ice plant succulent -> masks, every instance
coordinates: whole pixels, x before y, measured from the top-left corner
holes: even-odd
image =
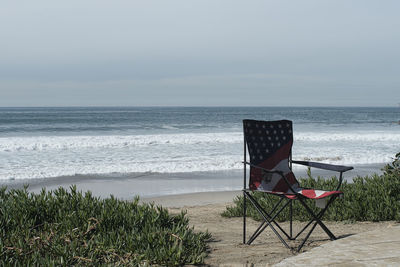
[[[123,265],[127,266],[150,265],[176,266],[202,263],[207,253],[207,240],[211,238],[209,233],[195,232],[188,224],[188,219],[183,212],[177,215],[171,215],[165,208],[148,204],[140,204],[138,197],[131,201],[122,201],[113,197],[102,199],[95,197],[89,192],[83,193],[78,191],[73,185],[69,190],[62,188],[52,191],[42,190],[40,194],[29,193],[27,189],[7,190],[4,186],[0,191],[0,265],[53,266]]]

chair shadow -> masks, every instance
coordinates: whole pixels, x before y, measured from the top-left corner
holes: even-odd
[[[338,236],[337,239],[341,239],[351,236],[356,235],[354,234],[343,234],[345,235]]]
[[[316,242],[325,242],[332,241],[328,238],[318,238],[320,239],[310,240],[309,239],[309,244],[312,244]],[[349,237],[354,235],[356,234],[345,234],[343,235],[337,236],[336,239],[337,240]]]

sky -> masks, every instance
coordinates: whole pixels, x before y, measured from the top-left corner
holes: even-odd
[[[0,106],[399,106],[400,99],[400,1],[338,0],[278,0],[274,1],[264,0],[241,1],[229,0],[152,0],[134,1],[71,0],[65,1],[43,0],[7,1],[2,1],[0,9]]]

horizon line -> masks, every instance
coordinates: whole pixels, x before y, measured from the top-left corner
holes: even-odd
[[[297,108],[396,108],[396,107],[400,108],[400,103],[399,105],[389,106],[368,106],[356,105],[352,106],[348,105],[344,106],[336,105],[338,106],[332,105],[323,106],[311,105],[307,106],[307,105],[292,106],[276,105],[265,106],[257,105],[85,105],[67,105],[53,106],[49,105],[19,106],[0,106],[1,109],[8,108],[236,108]]]

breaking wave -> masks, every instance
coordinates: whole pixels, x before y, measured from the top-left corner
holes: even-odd
[[[0,137],[0,179],[31,179],[84,174],[99,174],[145,172],[157,172],[164,173],[210,171],[241,169],[243,156],[243,136],[241,132],[226,132],[222,133],[185,133],[142,135],[67,136],[5,137]],[[350,132],[341,133],[298,132],[295,136],[293,151],[293,159],[319,161],[338,164],[369,164],[389,162],[395,153],[399,152],[400,131]]]

